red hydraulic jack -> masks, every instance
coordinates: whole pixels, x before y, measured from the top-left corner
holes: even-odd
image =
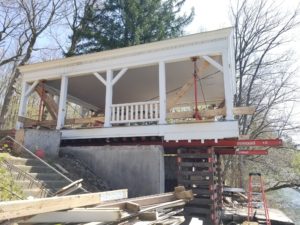
[[[197,67],[196,65],[197,57],[193,57],[192,60],[194,63],[194,71],[193,75],[194,81],[194,93],[195,109],[194,116],[196,119],[197,120],[201,120],[201,118],[198,107],[198,97],[197,80]]]
[[[252,221],[255,217],[254,208],[259,208],[263,207],[265,215],[266,223],[267,225],[271,225],[271,221],[270,221],[268,208],[265,194],[263,181],[262,177],[260,173],[249,173],[248,195],[248,222]]]

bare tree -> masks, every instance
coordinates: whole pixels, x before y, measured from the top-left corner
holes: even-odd
[[[20,25],[23,32],[19,35],[18,39],[19,41],[16,47],[18,54],[18,58],[15,57],[13,63],[11,70],[11,75],[8,82],[1,110],[0,117],[1,121],[3,121],[8,110],[10,100],[14,92],[14,85],[16,81],[20,74],[16,67],[26,64],[29,61],[31,57],[38,39],[44,31],[48,28],[55,18],[58,9],[62,6],[63,0],[43,0],[39,1],[31,0],[18,0],[10,2],[6,7],[13,10],[13,13],[17,14],[20,19],[21,23]]]
[[[292,12],[283,13],[279,5],[271,4],[274,3],[270,1],[258,0],[249,2],[245,0],[237,3],[236,7],[232,7],[232,15],[235,26],[235,54],[237,77],[237,93],[235,101],[236,106],[256,106],[256,112],[252,117],[244,116],[239,118],[240,131],[242,135],[249,134],[253,139],[258,137],[266,132],[274,131],[274,129],[282,129],[289,124],[283,119],[281,110],[284,103],[294,102],[296,97],[295,95],[296,87],[291,84],[291,80],[295,73],[291,68],[292,58],[292,50],[285,48],[285,44],[291,40],[288,35],[299,23],[299,8]]]
[[[0,66],[3,66],[7,64],[16,61],[21,55],[21,51],[19,50],[23,47],[24,43],[22,40],[24,33],[24,25],[25,21],[24,18],[20,17],[17,11],[16,5],[12,2],[6,1],[8,2],[0,2]],[[19,45],[21,48],[15,49],[15,45]]]
[[[259,0],[251,1],[244,0],[236,2],[238,3],[231,7],[231,13],[235,29],[235,52],[237,83],[237,94],[235,100],[235,106],[255,106],[256,110],[253,116],[240,116],[239,121],[240,133],[243,135],[248,135],[252,138],[266,138],[283,137],[285,129],[294,129],[290,120],[292,111],[292,106],[297,98],[297,86],[291,82],[295,73],[292,50],[287,46],[291,40],[290,36],[292,31],[299,23],[299,7],[292,12],[284,12],[281,6],[276,4],[272,1]],[[228,174],[231,167],[231,172],[239,168],[239,176],[235,175],[234,177],[242,179],[246,174],[247,165],[253,162],[259,163],[267,171],[271,169],[278,159],[270,157],[240,157],[234,157],[226,158],[224,175]],[[294,183],[287,180],[282,187],[287,185],[294,186]],[[270,186],[276,184],[269,182]]]

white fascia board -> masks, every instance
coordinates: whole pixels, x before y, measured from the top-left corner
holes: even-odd
[[[160,41],[144,44],[128,47],[117,49],[83,55],[77,56],[61,59],[27,65],[19,67],[21,73],[35,70],[39,70],[44,68],[63,67],[73,64],[86,62],[90,62],[96,60],[105,60],[110,59],[117,57],[121,57],[129,55],[134,55],[158,50],[163,49],[173,48],[177,46],[193,44],[196,42],[199,43],[209,42],[215,40],[226,38],[228,37],[233,29],[231,26],[227,28],[195,34],[184,36],[177,38]]]
[[[181,59],[185,59],[193,56],[208,55],[220,55],[226,48],[227,43],[227,39],[221,39],[205,43],[201,43],[174,48],[157,50],[157,51],[148,52],[138,55],[129,55],[117,58],[105,60],[100,60],[84,63],[80,63],[71,65],[64,67],[57,67],[49,69],[42,69],[38,71],[24,72],[24,79],[27,81],[33,81],[39,79],[58,79],[62,76],[77,76],[88,75],[96,71],[105,71],[108,69],[116,70],[124,68],[132,68],[151,65],[158,64],[159,61],[169,62],[178,61]]]
[[[214,122],[187,124],[176,124],[160,125],[138,126],[119,127],[101,128],[84,129],[72,130],[61,130],[62,136],[62,140],[75,139],[103,138],[131,137],[159,136],[163,137],[166,140],[190,140],[213,139],[218,139],[238,137],[239,136],[238,125],[238,121],[225,121],[221,122]]]
[[[171,140],[193,140],[218,139],[238,137],[239,135],[238,126],[237,121],[226,121],[222,122],[215,122],[196,124],[182,124],[185,126],[178,127],[174,127],[174,129],[169,131],[167,127],[161,127],[161,131],[164,135],[164,138],[166,141]]]
[[[59,79],[62,75],[67,76],[73,76],[86,75],[95,72],[103,72],[109,69],[116,70],[129,67],[131,68],[156,64],[160,61],[168,62],[193,56],[206,55],[212,55],[221,54],[222,51],[228,47],[228,36],[230,35],[232,28],[225,29],[186,36],[174,39],[162,41],[146,44],[113,50],[90,54],[35,64],[23,66],[19,68],[26,81],[33,81],[37,79]]]

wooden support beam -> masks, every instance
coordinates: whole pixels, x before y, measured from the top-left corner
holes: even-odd
[[[139,219],[142,221],[154,221],[158,219],[158,212],[154,211],[155,212],[144,212],[139,214]]]
[[[115,77],[112,81],[112,85],[113,85],[127,72],[128,68],[123,68]]]
[[[57,223],[85,223],[93,221],[102,222],[112,222],[120,220],[122,217],[122,211],[119,209],[113,209],[85,208],[81,208],[83,209],[78,208],[78,209],[69,210],[67,211],[63,211],[44,213],[34,216],[32,218],[21,220],[23,221],[18,221],[18,224],[23,223],[29,224],[36,223],[48,223],[52,224]]]
[[[141,207],[149,205],[159,204],[176,200],[174,193],[170,192],[171,193],[167,193],[155,195],[146,196],[134,198],[122,200],[120,200],[112,202],[103,203],[96,207],[102,208],[103,207],[110,207],[108,208],[114,207],[123,208],[121,209],[126,209],[126,204],[129,202],[137,204]]]
[[[82,208],[79,208],[75,209],[66,211],[54,212],[45,213],[34,216],[33,217],[29,219],[25,219],[21,221],[18,221],[18,223],[54,223],[80,223],[93,221],[104,222],[112,222],[120,220],[122,216],[122,211],[118,209],[114,208],[112,209]]]
[[[67,119],[66,122],[67,125],[76,124],[88,124],[98,122],[104,123],[105,118],[103,117],[105,116],[101,116],[97,117],[93,117],[85,118],[81,118]]]
[[[126,202],[125,205],[126,210],[130,212],[134,212],[135,213],[141,210],[141,208],[139,204],[132,202]]]
[[[176,92],[174,97],[168,101],[167,110],[168,111],[177,104],[178,101],[190,90],[194,83],[194,79],[192,76],[181,88],[181,89]],[[204,73],[204,71],[208,68],[209,64],[207,61],[201,61],[199,68],[197,73],[198,75],[199,76]]]
[[[104,207],[117,207],[125,210],[128,205],[128,203],[141,207],[141,208],[140,212],[144,211],[149,211],[149,208],[146,210],[142,207],[149,206],[151,205],[150,209],[151,207],[152,209],[152,205],[155,205],[154,209],[166,206],[167,205],[180,204],[183,202],[178,200],[190,201],[192,192],[181,189],[176,189],[175,192],[172,192],[154,195],[144,196],[140,197],[114,201],[101,204],[97,207],[101,208]],[[182,192],[186,192],[186,193],[182,195],[177,195],[180,193],[184,193]]]
[[[251,106],[247,107],[234,107],[233,110],[233,114],[236,115],[253,115],[255,112],[256,108]]]
[[[208,62],[213,66],[222,72],[223,72],[223,66],[218,62],[211,57],[209,56],[202,56],[202,58],[206,60]]]
[[[105,80],[99,73],[95,72],[93,73],[95,77],[99,80],[106,86],[106,81]]]
[[[226,114],[226,108],[222,108],[218,109],[208,109],[199,111],[201,117],[207,118],[211,118],[217,116],[225,116]],[[194,112],[190,111],[188,112],[180,112],[168,113],[167,118],[170,119],[176,119],[193,118]],[[234,108],[233,109],[233,114],[236,115],[253,115],[255,111],[255,107],[236,107]]]
[[[31,119],[24,117],[19,116],[18,119],[18,121],[24,123],[24,127],[37,126],[52,127],[56,125],[56,120],[48,120],[40,121]],[[66,119],[65,124],[68,125],[73,125],[88,124],[92,124],[96,122],[104,123],[104,117],[102,116],[99,117],[81,118]]]
[[[0,202],[0,221],[7,220],[44,213],[70,209],[78,207],[88,206],[95,205],[108,201],[123,199],[128,197],[127,189],[123,189],[119,190],[94,193],[75,195],[56,197],[45,198],[29,200],[21,200],[4,202]]]
[[[45,105],[48,111],[53,119],[56,120],[58,116],[58,106],[54,99],[46,93],[41,84],[40,82],[35,88],[35,90],[41,99],[42,98],[43,98]]]

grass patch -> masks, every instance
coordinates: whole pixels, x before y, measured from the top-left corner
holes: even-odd
[[[15,200],[23,199],[24,197],[22,190],[22,188],[16,183],[14,178],[12,174],[7,170],[2,161],[10,157],[11,156],[7,153],[0,153],[0,178],[1,176],[0,183],[0,201],[4,201]]]

